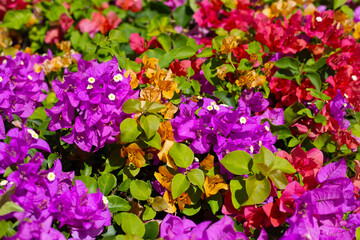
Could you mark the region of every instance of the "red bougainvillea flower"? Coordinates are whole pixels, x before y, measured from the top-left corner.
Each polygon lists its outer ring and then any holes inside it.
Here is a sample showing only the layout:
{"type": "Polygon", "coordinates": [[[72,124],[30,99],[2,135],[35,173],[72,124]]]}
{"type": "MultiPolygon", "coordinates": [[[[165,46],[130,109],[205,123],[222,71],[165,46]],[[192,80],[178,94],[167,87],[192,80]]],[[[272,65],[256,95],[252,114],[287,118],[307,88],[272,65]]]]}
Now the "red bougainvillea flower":
{"type": "Polygon", "coordinates": [[[125,10],[129,10],[133,12],[138,12],[142,10],[142,0],[116,0],[115,4],[119,7],[125,10]]]}
{"type": "Polygon", "coordinates": [[[302,149],[300,144],[291,151],[291,155],[286,152],[282,150],[277,153],[277,156],[287,159],[300,174],[303,178],[304,187],[307,191],[307,189],[314,189],[318,184],[316,179],[316,175],[321,168],[323,164],[323,154],[318,148],[314,148],[306,152],[302,149]]]}
{"type": "Polygon", "coordinates": [[[149,48],[153,43],[156,47],[157,46],[159,45],[156,39],[156,37],[154,37],[149,41],[146,42],[144,38],[143,38],[137,33],[132,33],[130,36],[130,41],[129,39],[130,46],[135,53],[140,54],[144,52],[149,49],[149,48]]]}
{"type": "Polygon", "coordinates": [[[83,19],[79,22],[78,26],[81,32],[88,32],[90,37],[94,37],[96,33],[100,31],[103,34],[105,34],[112,29],[117,28],[121,21],[116,14],[112,11],[110,11],[106,17],[101,13],[99,12],[93,12],[92,15],[92,20],[87,19],[83,19]]]}

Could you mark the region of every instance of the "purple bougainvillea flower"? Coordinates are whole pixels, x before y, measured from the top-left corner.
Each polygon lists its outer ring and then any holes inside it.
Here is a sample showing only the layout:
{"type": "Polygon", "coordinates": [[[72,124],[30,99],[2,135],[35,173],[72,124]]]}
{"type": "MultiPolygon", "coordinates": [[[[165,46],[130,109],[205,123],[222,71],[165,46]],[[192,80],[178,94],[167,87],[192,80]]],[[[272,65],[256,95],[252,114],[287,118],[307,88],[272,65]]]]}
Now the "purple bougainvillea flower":
{"type": "Polygon", "coordinates": [[[244,240],[248,239],[245,234],[244,234],[240,232],[236,232],[234,228],[234,224],[233,220],[229,217],[228,216],[224,216],[221,220],[211,225],[207,230],[208,239],[211,240],[225,239],[227,240],[244,239],[244,240]]]}
{"type": "Polygon", "coordinates": [[[354,11],[354,21],[355,23],[360,22],[360,6],[358,6],[354,11]]]}
{"type": "Polygon", "coordinates": [[[340,128],[345,129],[347,129],[348,128],[350,124],[349,121],[344,118],[346,113],[346,109],[351,108],[350,104],[347,101],[338,89],[338,92],[336,96],[331,100],[330,105],[330,112],[333,117],[337,120],[340,126],[340,128]]]}

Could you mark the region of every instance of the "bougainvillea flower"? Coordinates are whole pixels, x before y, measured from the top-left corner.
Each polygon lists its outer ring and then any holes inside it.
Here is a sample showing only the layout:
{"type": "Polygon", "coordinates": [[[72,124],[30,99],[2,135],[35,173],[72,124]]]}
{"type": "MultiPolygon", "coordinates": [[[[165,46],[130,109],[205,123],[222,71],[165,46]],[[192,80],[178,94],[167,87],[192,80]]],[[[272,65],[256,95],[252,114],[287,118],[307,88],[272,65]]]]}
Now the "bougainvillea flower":
{"type": "Polygon", "coordinates": [[[129,10],[133,12],[137,12],[141,11],[142,7],[142,1],[138,0],[116,0],[115,4],[119,7],[125,10],[129,10]]]}
{"type": "Polygon", "coordinates": [[[154,175],[157,180],[163,187],[169,191],[171,191],[171,182],[174,175],[170,173],[168,169],[164,166],[160,166],[159,168],[159,172],[155,172],[154,175]]]}
{"type": "Polygon", "coordinates": [[[124,146],[122,147],[121,152],[121,156],[122,158],[126,158],[127,156],[127,164],[133,163],[137,168],[141,168],[145,163],[145,157],[144,159],[145,153],[136,143],[131,143],[130,145],[126,147],[124,146]]]}
{"type": "Polygon", "coordinates": [[[206,196],[207,197],[209,197],[218,193],[221,189],[226,190],[230,189],[229,188],[229,186],[224,180],[221,176],[221,175],[218,174],[213,177],[206,176],[204,184],[204,188],[206,196]]]}

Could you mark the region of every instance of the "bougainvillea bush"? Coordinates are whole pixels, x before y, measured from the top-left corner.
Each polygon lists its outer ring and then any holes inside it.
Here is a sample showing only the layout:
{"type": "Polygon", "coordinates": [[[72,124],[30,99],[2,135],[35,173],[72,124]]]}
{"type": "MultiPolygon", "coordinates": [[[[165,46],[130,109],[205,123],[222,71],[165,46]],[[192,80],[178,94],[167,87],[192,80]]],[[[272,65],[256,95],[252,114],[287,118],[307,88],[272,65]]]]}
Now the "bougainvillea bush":
{"type": "Polygon", "coordinates": [[[194,240],[243,239],[312,239],[331,240],[360,239],[360,2],[356,0],[315,1],[311,0],[122,0],[110,1],[88,0],[0,1],[0,239],[190,239],[194,240]]]}

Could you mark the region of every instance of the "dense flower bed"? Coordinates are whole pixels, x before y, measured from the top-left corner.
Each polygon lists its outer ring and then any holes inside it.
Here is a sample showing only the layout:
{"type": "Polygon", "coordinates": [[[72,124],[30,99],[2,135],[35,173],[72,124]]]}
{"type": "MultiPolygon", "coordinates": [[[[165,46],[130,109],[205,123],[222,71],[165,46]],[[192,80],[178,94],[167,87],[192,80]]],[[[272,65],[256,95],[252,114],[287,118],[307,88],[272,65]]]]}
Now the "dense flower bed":
{"type": "Polygon", "coordinates": [[[267,0],[261,1],[239,0],[119,0],[113,1],[79,0],[22,1],[0,1],[0,238],[9,239],[235,239],[360,239],[360,5],[358,1],[267,0]]]}

